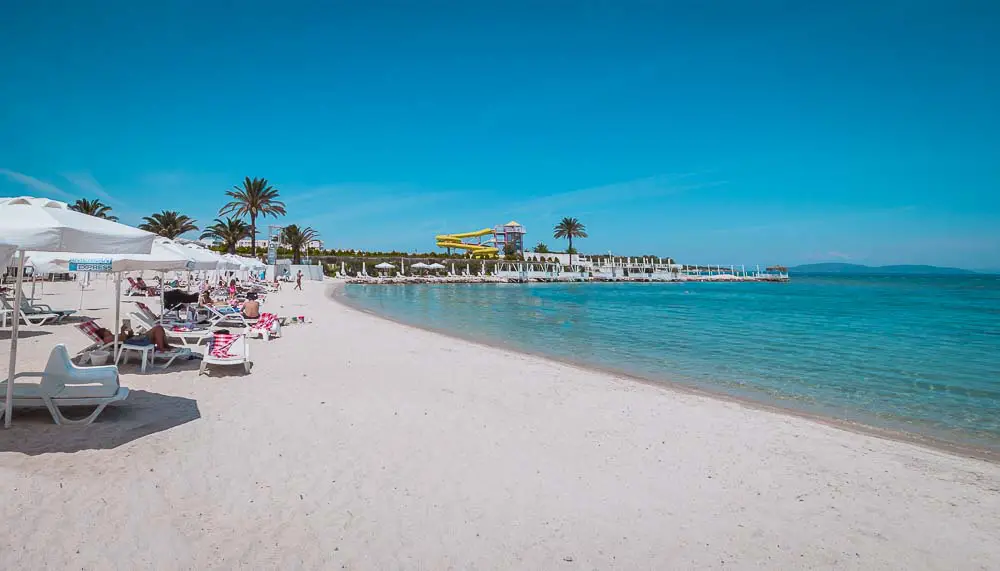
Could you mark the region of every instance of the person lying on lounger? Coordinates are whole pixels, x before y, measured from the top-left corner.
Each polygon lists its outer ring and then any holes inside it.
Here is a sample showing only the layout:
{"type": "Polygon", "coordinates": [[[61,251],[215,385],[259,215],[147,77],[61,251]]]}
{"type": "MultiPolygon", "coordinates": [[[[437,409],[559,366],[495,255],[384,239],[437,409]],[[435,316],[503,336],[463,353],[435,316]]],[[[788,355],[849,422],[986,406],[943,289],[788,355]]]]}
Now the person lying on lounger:
{"type": "MultiPolygon", "coordinates": [[[[165,332],[163,328],[159,325],[155,325],[152,329],[141,335],[137,335],[132,331],[124,327],[122,332],[118,337],[118,342],[140,345],[155,344],[157,351],[168,351],[174,348],[167,344],[165,332]]],[[[111,331],[105,328],[99,328],[96,333],[101,338],[104,343],[113,343],[115,338],[111,331]]]]}
{"type": "Polygon", "coordinates": [[[145,283],[142,277],[138,277],[136,280],[136,286],[145,292],[147,296],[152,296],[157,294],[157,290],[156,288],[145,283]]]}

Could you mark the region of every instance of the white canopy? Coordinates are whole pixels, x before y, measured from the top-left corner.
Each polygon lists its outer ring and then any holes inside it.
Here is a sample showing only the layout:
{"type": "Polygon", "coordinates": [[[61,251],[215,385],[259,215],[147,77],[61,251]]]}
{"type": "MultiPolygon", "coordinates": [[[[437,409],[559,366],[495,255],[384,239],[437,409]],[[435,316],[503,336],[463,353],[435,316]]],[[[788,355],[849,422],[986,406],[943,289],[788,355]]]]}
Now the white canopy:
{"type": "Polygon", "coordinates": [[[154,239],[154,234],[115,222],[69,210],[66,203],[42,198],[20,197],[16,198],[0,198],[0,242],[13,245],[22,250],[56,252],[99,252],[103,254],[128,254],[149,253],[154,239]]]}
{"type": "Polygon", "coordinates": [[[180,247],[187,251],[194,265],[192,269],[197,270],[214,270],[219,269],[219,265],[221,261],[221,255],[213,251],[190,244],[179,244],[180,247]]]}
{"type": "Polygon", "coordinates": [[[380,269],[393,269],[396,267],[392,264],[387,262],[383,262],[376,265],[375,264],[375,268],[380,269]]]}
{"type": "Polygon", "coordinates": [[[443,265],[439,263],[434,263],[426,266],[427,269],[446,269],[446,266],[443,265]]]}
{"type": "Polygon", "coordinates": [[[28,261],[38,269],[58,267],[60,271],[80,271],[117,272],[141,270],[150,270],[165,271],[193,269],[194,263],[185,248],[166,238],[156,236],[149,254],[115,254],[48,252],[28,252],[28,261]]]}
{"type": "Polygon", "coordinates": [[[265,269],[267,267],[264,263],[257,259],[243,256],[237,256],[246,267],[252,271],[257,271],[265,269]]]}
{"type": "Polygon", "coordinates": [[[220,269],[244,271],[251,269],[251,266],[247,263],[246,259],[236,255],[227,253],[221,256],[221,262],[220,269]]]}
{"type": "Polygon", "coordinates": [[[420,269],[424,269],[429,268],[429,265],[422,262],[418,262],[418,263],[411,264],[410,268],[420,269]]]}

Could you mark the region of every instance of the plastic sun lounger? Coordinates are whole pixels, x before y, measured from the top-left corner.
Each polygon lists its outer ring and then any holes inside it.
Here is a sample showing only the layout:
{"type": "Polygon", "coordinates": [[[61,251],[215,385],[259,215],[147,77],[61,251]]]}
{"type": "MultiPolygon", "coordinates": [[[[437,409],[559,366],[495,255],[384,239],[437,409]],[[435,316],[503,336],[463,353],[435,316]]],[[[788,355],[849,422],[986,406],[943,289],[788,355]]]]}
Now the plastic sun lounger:
{"type": "Polygon", "coordinates": [[[281,337],[281,325],[277,315],[271,313],[263,312],[257,321],[249,326],[247,337],[262,337],[265,341],[269,341],[273,337],[281,337]]]}
{"type": "MultiPolygon", "coordinates": [[[[61,425],[87,425],[93,422],[108,404],[126,399],[130,389],[120,386],[117,366],[112,365],[93,367],[79,367],[72,363],[65,345],[59,344],[52,349],[45,370],[41,372],[28,372],[16,374],[14,378],[13,405],[19,407],[38,407],[43,406],[48,409],[55,423],[61,425]],[[61,409],[68,406],[95,406],[96,408],[89,416],[77,420],[66,418],[61,409]],[[40,383],[18,383],[16,379],[25,377],[41,377],[40,383]]],[[[0,390],[6,391],[6,385],[8,381],[0,382],[0,390]]],[[[0,417],[4,413],[0,409],[0,417]]]]}
{"type": "Polygon", "coordinates": [[[147,317],[150,322],[157,322],[160,320],[160,316],[156,315],[145,303],[139,301],[135,301],[134,303],[142,314],[147,317]]]}
{"type": "Polygon", "coordinates": [[[53,314],[58,316],[55,322],[61,322],[64,318],[76,313],[76,310],[55,310],[50,306],[46,304],[32,304],[26,299],[22,298],[21,303],[21,309],[23,314],[36,315],[53,314]]]}
{"type": "Polygon", "coordinates": [[[129,284],[128,288],[124,295],[129,296],[152,296],[159,295],[160,291],[160,287],[147,285],[144,287],[138,283],[133,277],[127,277],[129,284]]]}
{"type": "Polygon", "coordinates": [[[234,308],[233,310],[224,312],[214,306],[200,306],[209,312],[209,321],[212,326],[220,326],[223,324],[228,324],[245,328],[249,326],[246,319],[240,310],[234,308]]]}
{"type": "Polygon", "coordinates": [[[9,299],[3,296],[2,301],[4,309],[8,310],[12,315],[16,313],[20,319],[24,321],[27,327],[33,326],[42,325],[50,321],[55,321],[61,319],[60,315],[53,313],[36,312],[34,311],[26,313],[23,309],[15,310],[9,299]]]}
{"type": "Polygon", "coordinates": [[[87,337],[91,341],[90,345],[79,352],[78,355],[82,355],[90,351],[97,350],[105,350],[115,344],[104,342],[102,338],[96,334],[100,327],[93,319],[76,325],[75,328],[87,337]]]}
{"type": "Polygon", "coordinates": [[[208,348],[203,357],[198,376],[206,372],[207,365],[243,365],[245,372],[249,374],[251,370],[250,349],[247,336],[242,334],[232,335],[216,335],[210,339],[208,348]],[[223,347],[221,343],[227,343],[223,347]]]}
{"type": "MultiPolygon", "coordinates": [[[[196,329],[189,331],[181,331],[175,330],[169,327],[164,327],[165,336],[168,340],[172,339],[178,341],[185,347],[194,347],[200,345],[201,341],[211,336],[212,332],[211,328],[200,329],[196,329]]],[[[158,324],[149,320],[142,314],[132,312],[131,316],[144,330],[148,331],[158,324]]]]}

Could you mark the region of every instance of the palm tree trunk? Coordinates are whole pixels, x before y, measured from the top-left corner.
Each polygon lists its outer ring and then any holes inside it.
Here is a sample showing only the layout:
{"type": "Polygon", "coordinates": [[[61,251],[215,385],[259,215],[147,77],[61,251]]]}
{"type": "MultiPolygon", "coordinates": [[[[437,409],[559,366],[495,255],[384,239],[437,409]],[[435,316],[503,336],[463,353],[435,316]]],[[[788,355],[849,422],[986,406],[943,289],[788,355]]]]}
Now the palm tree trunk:
{"type": "Polygon", "coordinates": [[[569,265],[572,266],[573,255],[572,236],[571,232],[568,236],[569,246],[568,250],[569,256],[569,265]]]}
{"type": "Polygon", "coordinates": [[[251,248],[252,256],[256,259],[256,242],[255,238],[256,236],[255,215],[251,215],[251,223],[250,227],[251,233],[251,248]]]}

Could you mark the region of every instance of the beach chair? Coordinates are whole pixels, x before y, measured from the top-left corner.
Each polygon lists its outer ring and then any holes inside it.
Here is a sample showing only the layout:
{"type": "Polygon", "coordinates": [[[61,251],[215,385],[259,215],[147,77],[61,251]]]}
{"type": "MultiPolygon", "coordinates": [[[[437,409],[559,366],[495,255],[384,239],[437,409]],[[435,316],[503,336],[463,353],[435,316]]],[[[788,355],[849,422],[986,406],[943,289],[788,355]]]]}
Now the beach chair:
{"type": "Polygon", "coordinates": [[[127,296],[154,296],[159,295],[159,287],[147,285],[144,287],[141,285],[132,277],[127,277],[129,284],[125,294],[127,296]]]}
{"type": "Polygon", "coordinates": [[[223,306],[203,305],[199,308],[204,310],[209,314],[208,318],[211,326],[222,326],[227,324],[231,326],[248,327],[249,325],[246,319],[242,314],[241,310],[227,305],[223,306]]]}
{"type": "Polygon", "coordinates": [[[145,289],[139,286],[135,279],[131,277],[126,277],[129,285],[125,293],[126,296],[141,295],[146,295],[145,289]]]}
{"type": "MultiPolygon", "coordinates": [[[[45,370],[41,372],[26,372],[16,374],[13,380],[13,405],[17,407],[38,407],[43,406],[48,409],[55,423],[61,425],[87,425],[93,422],[108,404],[126,399],[130,389],[120,386],[117,366],[112,365],[93,367],[77,367],[71,360],[64,344],[58,344],[52,349],[45,370]],[[65,417],[61,409],[69,406],[95,406],[96,408],[90,415],[82,419],[73,420],[65,417]],[[40,383],[18,383],[16,379],[25,377],[41,377],[40,383]]],[[[6,380],[0,383],[0,391],[6,392],[6,380]]]]}
{"type": "Polygon", "coordinates": [[[157,322],[160,320],[160,316],[159,316],[152,311],[149,306],[142,302],[137,301],[134,302],[140,313],[141,313],[151,322],[157,322]]]}
{"type": "Polygon", "coordinates": [[[260,337],[267,341],[271,338],[281,336],[281,326],[277,315],[271,313],[263,312],[257,321],[249,326],[248,333],[248,337],[255,338],[260,337]]]}
{"type": "Polygon", "coordinates": [[[57,313],[50,313],[35,311],[25,312],[22,305],[22,309],[15,310],[10,300],[5,297],[0,297],[0,301],[5,309],[9,311],[11,315],[17,314],[25,323],[27,327],[38,325],[42,325],[50,321],[55,321],[61,318],[57,313]]]}
{"type": "Polygon", "coordinates": [[[198,376],[206,372],[208,365],[243,365],[246,373],[250,373],[251,367],[250,350],[246,335],[237,334],[215,333],[209,341],[208,349],[203,356],[198,376]]]}
{"type": "MultiPolygon", "coordinates": [[[[200,328],[190,327],[179,324],[169,324],[163,327],[167,340],[174,340],[179,342],[186,347],[190,347],[197,346],[212,333],[211,328],[200,328]]],[[[150,330],[158,324],[154,321],[149,320],[146,316],[140,313],[132,312],[130,317],[135,320],[137,327],[146,331],[150,330]]]]}
{"type": "Polygon", "coordinates": [[[55,310],[50,306],[46,304],[31,304],[29,300],[22,298],[21,303],[21,308],[22,314],[35,315],[53,314],[58,316],[55,322],[61,322],[64,318],[76,313],[76,310],[55,310]]]}
{"type": "Polygon", "coordinates": [[[105,350],[114,345],[114,343],[106,343],[98,334],[100,327],[95,320],[90,320],[76,325],[75,328],[87,337],[91,341],[91,345],[78,352],[77,357],[94,350],[105,350]]]}

